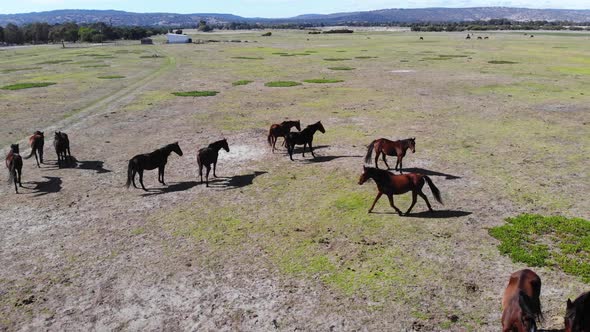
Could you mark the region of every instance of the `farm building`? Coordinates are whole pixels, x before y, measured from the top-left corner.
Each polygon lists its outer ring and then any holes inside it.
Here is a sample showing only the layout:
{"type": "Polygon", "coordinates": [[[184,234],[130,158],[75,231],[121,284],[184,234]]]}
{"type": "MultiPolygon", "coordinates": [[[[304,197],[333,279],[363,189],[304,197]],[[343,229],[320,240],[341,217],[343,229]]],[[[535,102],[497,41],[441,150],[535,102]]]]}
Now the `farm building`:
{"type": "Polygon", "coordinates": [[[181,34],[168,33],[166,36],[167,38],[167,42],[170,43],[190,43],[193,41],[187,35],[181,34]]]}

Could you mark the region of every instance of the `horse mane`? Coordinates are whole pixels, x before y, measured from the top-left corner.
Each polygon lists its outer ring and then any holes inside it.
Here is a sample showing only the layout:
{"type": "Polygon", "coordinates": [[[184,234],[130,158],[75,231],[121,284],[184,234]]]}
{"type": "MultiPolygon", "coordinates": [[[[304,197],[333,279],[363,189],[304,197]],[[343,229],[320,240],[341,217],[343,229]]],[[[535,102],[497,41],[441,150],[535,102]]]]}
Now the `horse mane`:
{"type": "Polygon", "coordinates": [[[376,168],[372,167],[366,167],[366,170],[369,175],[369,177],[373,178],[376,182],[384,182],[388,179],[391,174],[389,171],[376,168]]]}
{"type": "Polygon", "coordinates": [[[539,322],[544,318],[541,311],[540,300],[529,297],[524,291],[520,290],[518,296],[519,303],[524,315],[533,318],[534,321],[539,322]]]}

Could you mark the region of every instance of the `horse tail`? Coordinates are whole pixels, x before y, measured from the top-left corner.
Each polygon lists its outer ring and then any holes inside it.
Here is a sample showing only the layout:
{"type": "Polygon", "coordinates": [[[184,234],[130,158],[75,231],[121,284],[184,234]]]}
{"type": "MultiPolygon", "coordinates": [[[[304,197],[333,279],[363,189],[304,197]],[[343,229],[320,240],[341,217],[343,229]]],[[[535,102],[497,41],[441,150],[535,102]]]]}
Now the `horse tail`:
{"type": "Polygon", "coordinates": [[[128,164],[128,175],[126,185],[125,183],[126,188],[129,188],[131,184],[132,180],[133,168],[133,159],[131,159],[128,164]]]}
{"type": "Polygon", "coordinates": [[[268,144],[272,146],[272,140],[271,142],[272,136],[272,130],[273,129],[269,130],[269,133],[267,138],[268,144]]]}
{"type": "Polygon", "coordinates": [[[543,318],[541,313],[540,302],[538,298],[532,298],[527,295],[524,291],[520,290],[519,293],[519,303],[520,307],[526,317],[530,317],[531,321],[533,324],[531,331],[536,331],[536,326],[535,322],[540,322],[543,318]]]}
{"type": "Polygon", "coordinates": [[[35,147],[33,146],[31,149],[30,153],[29,154],[29,155],[23,157],[24,159],[28,159],[32,157],[35,151],[35,147]]]}
{"type": "Polygon", "coordinates": [[[424,175],[423,177],[427,182],[435,198],[439,203],[443,204],[441,197],[440,191],[439,190],[428,176],[424,175]]]}
{"type": "Polygon", "coordinates": [[[13,160],[11,164],[9,164],[9,174],[8,183],[11,184],[15,181],[14,175],[15,171],[15,167],[14,162],[13,160]]]}
{"type": "Polygon", "coordinates": [[[365,159],[365,163],[368,164],[371,162],[371,159],[374,148],[374,145],[377,140],[373,140],[368,146],[367,155],[366,153],[365,159]]]}

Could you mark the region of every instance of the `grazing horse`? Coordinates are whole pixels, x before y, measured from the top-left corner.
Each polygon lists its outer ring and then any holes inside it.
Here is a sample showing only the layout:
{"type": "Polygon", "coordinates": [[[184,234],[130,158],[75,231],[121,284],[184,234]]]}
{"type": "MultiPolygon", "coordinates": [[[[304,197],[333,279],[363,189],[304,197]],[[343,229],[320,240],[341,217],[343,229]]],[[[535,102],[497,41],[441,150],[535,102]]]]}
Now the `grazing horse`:
{"type": "Polygon", "coordinates": [[[321,123],[321,121],[319,121],[314,124],[308,126],[300,132],[293,132],[289,133],[285,136],[285,140],[287,147],[289,156],[291,160],[293,160],[292,156],[296,145],[303,145],[303,151],[302,155],[305,156],[305,146],[309,144],[310,152],[315,159],[315,155],[313,152],[312,141],[313,143],[313,136],[318,129],[321,133],[325,133],[325,129],[321,123]]]}
{"type": "Polygon", "coordinates": [[[31,148],[31,151],[29,155],[24,157],[24,159],[28,159],[32,157],[32,155],[35,155],[37,166],[40,167],[40,163],[43,164],[43,159],[44,137],[44,133],[40,131],[35,131],[33,135],[29,138],[29,144],[31,148]]]}
{"type": "Polygon", "coordinates": [[[418,195],[425,201],[430,212],[434,212],[426,196],[422,191],[423,186],[427,182],[436,200],[442,204],[442,201],[439,189],[434,184],[428,176],[416,173],[411,173],[400,175],[394,175],[388,171],[370,167],[363,166],[363,173],[360,178],[358,184],[362,185],[369,179],[373,179],[377,185],[378,193],[368,213],[371,213],[376,203],[383,194],[388,196],[391,207],[401,216],[403,212],[395,206],[393,200],[393,195],[399,195],[412,191],[412,202],[405,215],[409,214],[416,203],[418,195]]]}
{"type": "Polygon", "coordinates": [[[208,178],[211,168],[211,164],[213,164],[213,174],[216,178],[216,166],[219,154],[219,150],[223,148],[227,152],[231,151],[230,150],[226,139],[224,139],[210,144],[206,148],[202,148],[198,151],[197,160],[201,182],[203,184],[203,177],[202,173],[203,167],[206,167],[206,187],[208,187],[208,178]]]}
{"type": "Polygon", "coordinates": [[[541,279],[536,273],[528,269],[523,269],[515,272],[511,274],[508,285],[505,290],[502,301],[502,306],[503,310],[502,317],[502,332],[530,332],[537,331],[536,322],[541,320],[542,316],[540,300],[541,286],[541,279]]]}
{"type": "Polygon", "coordinates": [[[70,144],[69,139],[67,134],[62,132],[55,132],[54,141],[53,143],[54,145],[57,156],[58,167],[61,168],[62,166],[62,161],[67,164],[70,157],[71,160],[70,144]]]}
{"type": "Polygon", "coordinates": [[[272,147],[272,152],[276,151],[275,150],[275,145],[278,137],[285,137],[290,131],[292,127],[296,127],[298,131],[301,131],[300,122],[299,120],[295,121],[285,121],[279,124],[275,124],[271,125],[268,136],[268,142],[272,147]]]}
{"type": "Polygon", "coordinates": [[[564,320],[565,324],[565,332],[590,332],[590,292],[586,292],[582,294],[572,303],[570,299],[567,300],[567,304],[566,315],[564,320]]]}
{"type": "Polygon", "coordinates": [[[173,151],[181,157],[183,153],[177,142],[165,146],[150,153],[136,155],[128,162],[128,176],[126,186],[128,189],[131,183],[137,188],[135,181],[136,174],[139,174],[139,181],[143,190],[147,191],[143,183],[143,174],[144,170],[152,170],[158,167],[158,181],[164,185],[166,185],[164,181],[164,175],[165,167],[169,156],[173,151]]]}
{"type": "Polygon", "coordinates": [[[22,183],[21,179],[23,162],[21,157],[19,153],[19,144],[11,144],[11,151],[7,154],[5,162],[7,167],[9,171],[9,183],[14,183],[15,188],[15,192],[18,193],[18,186],[22,187],[22,183]]]}
{"type": "Polygon", "coordinates": [[[393,141],[383,138],[375,140],[369,144],[365,159],[365,163],[370,164],[373,150],[376,152],[375,161],[375,167],[378,168],[378,159],[380,154],[382,154],[382,159],[389,170],[390,168],[386,160],[386,155],[393,156],[397,156],[397,162],[394,170],[398,170],[398,164],[400,173],[402,175],[402,161],[405,156],[408,149],[415,153],[415,138],[404,139],[404,140],[393,141]]]}

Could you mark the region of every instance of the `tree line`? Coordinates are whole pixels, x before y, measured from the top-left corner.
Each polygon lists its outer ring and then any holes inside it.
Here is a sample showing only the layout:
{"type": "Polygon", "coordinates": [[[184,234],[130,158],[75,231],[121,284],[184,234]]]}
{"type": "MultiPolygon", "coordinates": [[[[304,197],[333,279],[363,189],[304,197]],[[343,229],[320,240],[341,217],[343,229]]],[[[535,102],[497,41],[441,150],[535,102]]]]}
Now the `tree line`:
{"type": "Polygon", "coordinates": [[[154,27],[120,26],[113,27],[102,22],[84,25],[79,25],[73,22],[51,25],[47,23],[38,22],[20,26],[13,24],[8,24],[4,27],[0,26],[0,44],[18,45],[27,44],[40,44],[62,42],[62,41],[71,42],[89,42],[98,43],[102,42],[122,39],[133,40],[137,40],[154,35],[169,32],[168,28],[154,27]]]}
{"type": "Polygon", "coordinates": [[[492,19],[490,20],[482,21],[460,22],[430,22],[412,23],[410,26],[412,31],[432,31],[436,32],[445,31],[476,31],[499,30],[571,30],[575,31],[580,30],[585,30],[590,31],[590,22],[581,23],[577,23],[566,21],[515,21],[507,19],[492,19]]]}

